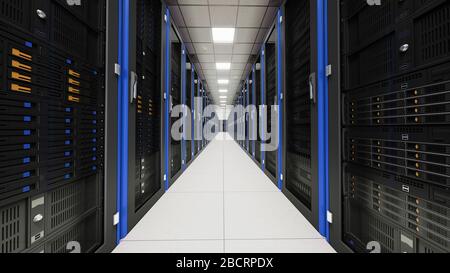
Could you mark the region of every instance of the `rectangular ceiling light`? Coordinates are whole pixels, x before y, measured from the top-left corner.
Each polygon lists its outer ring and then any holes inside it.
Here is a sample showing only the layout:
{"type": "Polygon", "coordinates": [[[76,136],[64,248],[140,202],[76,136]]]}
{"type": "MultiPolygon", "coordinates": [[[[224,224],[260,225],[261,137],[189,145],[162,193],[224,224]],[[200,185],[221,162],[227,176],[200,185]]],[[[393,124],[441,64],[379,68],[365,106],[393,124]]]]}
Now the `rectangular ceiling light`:
{"type": "Polygon", "coordinates": [[[233,43],[234,41],[235,32],[235,28],[212,28],[212,32],[213,38],[214,43],[233,43]]]}
{"type": "Polygon", "coordinates": [[[219,79],[218,82],[218,84],[224,85],[229,84],[229,80],[225,79],[219,79]]]}
{"type": "Polygon", "coordinates": [[[228,90],[226,89],[221,89],[220,88],[219,93],[228,93],[228,90]]]}
{"type": "Polygon", "coordinates": [[[231,63],[216,63],[216,66],[217,70],[230,70],[231,68],[231,63]]]}

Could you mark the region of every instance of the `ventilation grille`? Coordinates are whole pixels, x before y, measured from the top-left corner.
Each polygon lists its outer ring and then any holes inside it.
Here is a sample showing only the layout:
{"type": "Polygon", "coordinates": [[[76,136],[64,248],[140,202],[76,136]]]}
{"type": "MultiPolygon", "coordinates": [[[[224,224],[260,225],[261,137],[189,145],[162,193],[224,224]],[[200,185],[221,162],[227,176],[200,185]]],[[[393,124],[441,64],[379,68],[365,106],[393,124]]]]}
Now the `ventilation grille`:
{"type": "Polygon", "coordinates": [[[25,246],[25,232],[26,226],[25,217],[25,202],[21,202],[14,205],[3,208],[0,209],[0,226],[1,232],[0,237],[1,249],[1,253],[16,253],[24,250],[25,246]]]}
{"type": "Polygon", "coordinates": [[[450,4],[447,0],[444,4],[425,14],[416,20],[414,26],[416,30],[417,39],[419,44],[417,47],[420,51],[418,54],[420,64],[427,63],[432,60],[437,60],[443,57],[448,57],[448,53],[450,52],[450,4]]]}
{"type": "Polygon", "coordinates": [[[19,26],[27,28],[29,25],[30,16],[29,12],[32,1],[26,0],[1,0],[0,5],[1,15],[2,19],[7,20],[19,26]]]}
{"type": "Polygon", "coordinates": [[[85,52],[85,48],[87,45],[86,41],[87,33],[85,27],[80,21],[76,20],[72,17],[68,11],[61,7],[54,5],[53,7],[54,11],[53,22],[53,32],[54,42],[66,49],[70,52],[79,56],[83,56],[85,52]]]}
{"type": "Polygon", "coordinates": [[[57,228],[63,225],[69,221],[81,215],[82,211],[83,213],[84,203],[83,190],[81,182],[64,187],[60,188],[50,193],[50,208],[51,212],[50,217],[50,227],[52,230],[57,228]]]}

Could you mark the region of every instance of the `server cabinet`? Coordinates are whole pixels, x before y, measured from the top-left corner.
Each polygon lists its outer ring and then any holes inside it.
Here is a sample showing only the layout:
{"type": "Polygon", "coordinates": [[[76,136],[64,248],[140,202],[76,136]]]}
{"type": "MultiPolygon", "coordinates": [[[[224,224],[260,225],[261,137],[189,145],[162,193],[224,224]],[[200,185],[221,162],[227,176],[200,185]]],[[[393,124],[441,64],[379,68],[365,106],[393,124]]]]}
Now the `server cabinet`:
{"type": "Polygon", "coordinates": [[[195,128],[196,136],[195,134],[196,155],[198,155],[199,154],[202,148],[202,143],[201,139],[203,138],[202,123],[201,117],[202,117],[203,102],[202,95],[203,86],[202,81],[198,75],[197,76],[197,87],[195,101],[194,105],[195,111],[194,115],[195,117],[195,128]]]}
{"type": "Polygon", "coordinates": [[[265,122],[265,128],[268,133],[273,133],[273,138],[265,141],[263,144],[265,149],[264,156],[265,163],[264,164],[266,173],[277,186],[278,184],[279,175],[278,172],[278,153],[280,148],[276,140],[274,137],[278,138],[279,134],[279,128],[276,124],[272,124],[272,114],[279,114],[278,109],[279,109],[278,84],[278,69],[282,69],[278,65],[279,58],[278,54],[278,46],[281,46],[278,42],[278,30],[276,21],[270,32],[264,46],[265,84],[264,102],[267,112],[267,119],[265,122]]]}
{"type": "Polygon", "coordinates": [[[192,109],[193,101],[194,81],[194,72],[193,65],[190,61],[189,56],[186,59],[185,71],[186,69],[185,94],[184,104],[186,107],[185,111],[186,115],[189,111],[189,117],[187,116],[183,117],[185,118],[184,128],[185,138],[184,142],[185,144],[185,165],[189,164],[193,158],[193,149],[194,149],[192,140],[193,130],[192,131],[193,125],[192,109]],[[186,128],[189,124],[191,128],[186,128]],[[190,121],[186,120],[191,117],[190,121]]]}
{"type": "MultiPolygon", "coordinates": [[[[109,12],[117,11],[117,2],[90,1],[81,6],[69,6],[66,1],[50,0],[35,1],[1,1],[0,31],[1,41],[0,68],[2,72],[0,98],[0,220],[0,253],[35,252],[63,253],[73,251],[69,243],[78,244],[80,252],[94,252],[100,249],[109,249],[113,246],[114,228],[105,219],[115,211],[114,203],[115,183],[114,167],[108,162],[108,169],[105,168],[105,149],[117,144],[113,133],[105,144],[106,124],[113,125],[115,99],[106,94],[106,86],[111,94],[117,93],[117,86],[110,81],[111,64],[106,58],[116,59],[117,54],[110,53],[117,46],[117,42],[107,39],[106,22],[113,28],[109,12]]],[[[111,158],[115,158],[114,152],[110,152],[111,158]]]]}
{"type": "Polygon", "coordinates": [[[339,145],[340,156],[330,158],[330,165],[339,166],[330,169],[331,207],[335,215],[335,223],[331,226],[332,242],[337,248],[358,252],[372,251],[367,244],[378,244],[383,252],[414,252],[429,253],[450,251],[449,137],[450,131],[448,110],[450,105],[449,98],[450,63],[448,42],[449,36],[448,30],[450,5],[449,1],[384,1],[379,5],[370,5],[365,1],[341,1],[338,5],[330,3],[330,37],[340,51],[329,51],[334,66],[341,69],[331,78],[330,85],[338,91],[329,101],[336,118],[330,112],[330,119],[338,125],[329,128],[334,135],[330,140],[337,139],[329,145],[339,145]]]}
{"type": "Polygon", "coordinates": [[[317,1],[304,0],[300,1],[288,0],[285,4],[285,46],[286,52],[285,67],[285,119],[284,123],[285,139],[284,156],[285,160],[284,167],[285,178],[283,191],[312,224],[318,228],[319,223],[318,178],[318,172],[317,163],[319,159],[317,152],[318,139],[317,78],[317,29],[316,25],[317,1]]]}
{"type": "MultiPolygon", "coordinates": [[[[172,114],[173,107],[181,105],[182,89],[181,87],[182,83],[181,77],[182,69],[182,55],[184,55],[182,48],[182,43],[180,37],[177,32],[173,24],[171,28],[170,39],[171,43],[170,48],[171,55],[170,56],[171,61],[170,68],[170,85],[171,83],[170,92],[170,102],[169,117],[170,115],[169,132],[170,132],[174,124],[180,117],[173,117],[172,114]]],[[[182,165],[181,152],[181,141],[177,139],[173,136],[169,135],[170,159],[170,170],[171,184],[173,184],[179,175],[181,170],[182,165]]]]}
{"type": "Polygon", "coordinates": [[[261,133],[262,122],[260,112],[261,114],[261,106],[264,105],[262,98],[262,90],[261,79],[262,81],[261,72],[261,56],[259,56],[254,68],[253,86],[254,88],[254,104],[257,109],[257,116],[255,120],[257,121],[257,125],[255,134],[254,153],[255,160],[261,165],[262,164],[261,133]]]}
{"type": "Polygon", "coordinates": [[[194,88],[192,91],[192,107],[191,111],[192,115],[192,122],[193,120],[192,127],[193,125],[192,134],[192,158],[194,159],[195,157],[198,153],[198,143],[196,139],[196,138],[198,134],[198,129],[196,121],[197,115],[198,115],[196,105],[199,90],[199,86],[200,84],[198,75],[194,68],[193,77],[194,75],[194,88]]]}
{"type": "Polygon", "coordinates": [[[161,1],[131,0],[129,4],[129,15],[124,19],[129,21],[128,45],[129,49],[129,65],[128,69],[129,83],[125,91],[128,96],[128,171],[127,230],[131,230],[163,194],[164,188],[162,180],[162,161],[163,157],[162,148],[162,118],[163,114],[162,77],[161,69],[162,65],[162,42],[163,8],[161,1]]]}

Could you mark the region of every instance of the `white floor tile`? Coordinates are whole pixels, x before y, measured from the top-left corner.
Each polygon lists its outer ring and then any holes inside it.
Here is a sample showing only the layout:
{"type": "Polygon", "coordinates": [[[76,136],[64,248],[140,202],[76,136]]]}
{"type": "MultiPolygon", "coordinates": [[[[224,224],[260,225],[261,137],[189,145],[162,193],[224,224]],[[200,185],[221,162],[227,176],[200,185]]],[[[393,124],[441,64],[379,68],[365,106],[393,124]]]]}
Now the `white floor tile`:
{"type": "Polygon", "coordinates": [[[225,239],[313,239],[322,237],[306,219],[289,201],[281,192],[266,192],[253,193],[225,193],[225,239]]]}
{"type": "Polygon", "coordinates": [[[223,197],[222,193],[186,193],[182,194],[166,194],[137,225],[124,240],[130,241],[153,240],[202,240],[209,239],[218,240],[223,239],[223,197]]]}
{"type": "Polygon", "coordinates": [[[189,192],[193,193],[198,192],[223,192],[223,175],[220,175],[218,171],[214,173],[209,171],[203,172],[191,172],[189,171],[182,175],[174,184],[170,189],[168,193],[182,193],[189,192]]]}
{"type": "Polygon", "coordinates": [[[123,241],[112,253],[223,253],[223,240],[206,240],[202,241],[123,241]]]}
{"type": "Polygon", "coordinates": [[[225,252],[228,253],[298,253],[336,253],[335,251],[328,243],[325,239],[301,239],[297,240],[231,240],[225,241],[225,252]]]}

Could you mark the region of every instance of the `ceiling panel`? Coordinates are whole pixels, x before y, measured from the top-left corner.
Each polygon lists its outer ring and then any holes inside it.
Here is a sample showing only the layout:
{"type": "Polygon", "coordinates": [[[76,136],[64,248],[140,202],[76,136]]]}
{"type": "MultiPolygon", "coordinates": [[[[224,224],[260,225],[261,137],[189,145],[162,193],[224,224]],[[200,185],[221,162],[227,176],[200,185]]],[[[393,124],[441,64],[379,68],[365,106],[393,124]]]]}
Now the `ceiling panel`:
{"type": "Polygon", "coordinates": [[[238,6],[211,6],[210,8],[211,22],[211,26],[214,27],[235,27],[238,10],[238,6]]]}
{"type": "Polygon", "coordinates": [[[237,27],[250,27],[259,28],[261,24],[265,14],[267,7],[247,7],[241,6],[240,5],[238,14],[237,27]]]}
{"type": "Polygon", "coordinates": [[[175,24],[178,26],[180,34],[191,56],[191,60],[195,63],[196,69],[215,99],[219,99],[218,89],[228,89],[228,103],[232,102],[235,92],[239,87],[243,78],[252,65],[247,62],[255,59],[250,57],[258,54],[263,40],[276,15],[277,7],[282,2],[278,0],[173,0],[169,3],[175,24]],[[231,27],[236,28],[234,42],[229,44],[222,43],[214,44],[212,37],[212,27],[223,28],[231,27]],[[231,69],[227,71],[217,71],[215,62],[231,62],[231,69]],[[228,79],[229,83],[225,85],[218,85],[218,79],[228,79]]]}
{"type": "Polygon", "coordinates": [[[207,6],[180,6],[181,10],[182,13],[187,27],[207,27],[211,26],[209,12],[209,10],[207,6]]]}

